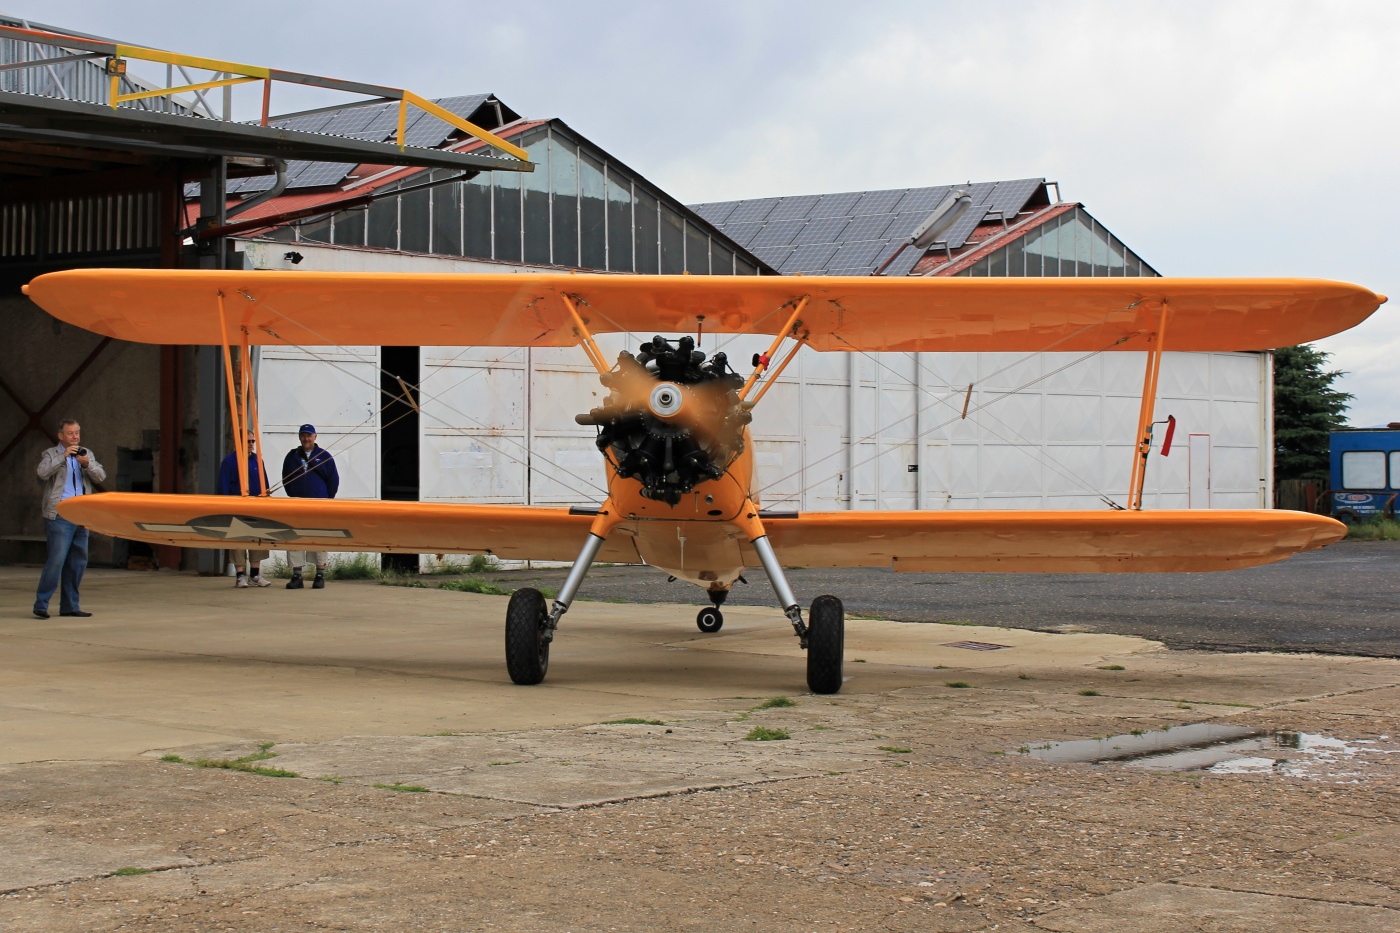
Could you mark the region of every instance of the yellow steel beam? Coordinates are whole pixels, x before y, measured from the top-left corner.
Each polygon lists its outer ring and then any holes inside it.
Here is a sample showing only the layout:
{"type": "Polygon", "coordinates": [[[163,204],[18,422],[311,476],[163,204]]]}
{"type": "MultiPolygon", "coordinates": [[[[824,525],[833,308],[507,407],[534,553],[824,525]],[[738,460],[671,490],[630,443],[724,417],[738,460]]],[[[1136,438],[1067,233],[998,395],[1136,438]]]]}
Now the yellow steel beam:
{"type": "Polygon", "coordinates": [[[176,87],[138,92],[127,94],[114,94],[112,104],[113,108],[119,103],[123,102],[191,91],[198,91],[216,87],[234,85],[258,81],[264,79],[252,77],[234,77],[176,87]]]}
{"type": "Polygon", "coordinates": [[[257,78],[267,78],[271,76],[271,69],[262,67],[170,52],[163,50],[117,44],[115,48],[116,57],[127,57],[179,66],[194,67],[216,72],[221,72],[257,78]]]}
{"type": "MultiPolygon", "coordinates": [[[[525,150],[508,142],[492,133],[409,91],[404,90],[402,99],[424,111],[468,133],[478,139],[523,161],[529,161],[529,155],[525,150]]],[[[398,143],[403,146],[402,135],[398,143]]]]}

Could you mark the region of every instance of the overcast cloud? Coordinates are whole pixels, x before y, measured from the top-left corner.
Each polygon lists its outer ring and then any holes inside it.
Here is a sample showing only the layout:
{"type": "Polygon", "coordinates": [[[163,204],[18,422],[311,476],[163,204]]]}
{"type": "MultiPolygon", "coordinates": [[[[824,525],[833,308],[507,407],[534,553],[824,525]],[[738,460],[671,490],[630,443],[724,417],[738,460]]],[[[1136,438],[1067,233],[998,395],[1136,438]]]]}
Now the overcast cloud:
{"type": "MultiPolygon", "coordinates": [[[[1132,2],[1128,0],[894,4],[719,2],[682,5],[656,2],[404,3],[245,0],[240,4],[0,0],[9,12],[49,23],[177,51],[408,88],[431,98],[491,90],[523,115],[560,119],[686,202],[1042,176],[1059,182],[1064,198],[1078,201],[1166,275],[1293,276],[1345,279],[1398,298],[1364,325],[1319,344],[1344,371],[1354,425],[1400,420],[1395,361],[1400,360],[1400,277],[1395,266],[1396,156],[1400,129],[1400,5],[1389,2],[1132,2]]],[[[341,98],[285,96],[274,111],[329,104],[341,98]]]]}

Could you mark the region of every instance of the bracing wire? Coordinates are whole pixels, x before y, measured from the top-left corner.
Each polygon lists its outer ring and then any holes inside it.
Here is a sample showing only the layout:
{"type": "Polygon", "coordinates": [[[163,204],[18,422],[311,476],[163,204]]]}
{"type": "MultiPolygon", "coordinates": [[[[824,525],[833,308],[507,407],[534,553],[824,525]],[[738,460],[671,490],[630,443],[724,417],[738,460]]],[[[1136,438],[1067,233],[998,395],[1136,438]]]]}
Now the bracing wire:
{"type": "MultiPolygon", "coordinates": [[[[474,442],[516,463],[532,468],[538,460],[564,476],[579,480],[593,491],[584,490],[558,477],[552,477],[553,481],[585,499],[590,499],[600,492],[605,498],[606,490],[568,471],[560,465],[533,452],[527,445],[509,438],[502,438],[525,452],[524,458],[490,443],[479,436],[471,436],[474,442]]],[[[360,362],[373,367],[377,373],[399,379],[397,375],[389,372],[376,361],[334,341],[246,292],[240,292],[247,299],[263,305],[283,319],[315,336],[329,345],[360,362]]],[[[274,331],[264,328],[270,335],[349,376],[356,381],[374,388],[376,392],[382,392],[382,388],[359,374],[342,366],[336,361],[286,339],[274,331]]],[[[478,427],[489,430],[491,426],[459,409],[440,397],[429,396],[429,400],[478,427]]],[[[450,429],[458,427],[430,410],[422,409],[425,413],[450,429]]],[[[411,387],[421,394],[421,386],[415,385],[411,387]]]]}
{"type": "MultiPolygon", "coordinates": [[[[993,404],[1022,391],[1130,339],[1130,335],[1118,339],[1020,385],[995,395],[968,409],[967,416],[983,411],[993,404]]],[[[869,443],[877,439],[884,432],[917,417],[936,404],[949,404],[952,392],[941,398],[937,398],[928,406],[919,407],[916,401],[916,412],[876,428],[873,432],[851,442],[852,446],[869,443]]],[[[1051,459],[1047,458],[1037,445],[1026,443],[1025,447],[1031,450],[1044,464],[1088,492],[1113,505],[1112,500],[1051,459]]],[[[877,451],[873,454],[845,465],[831,474],[805,484],[796,495],[800,495],[813,487],[830,481],[846,471],[866,464],[884,455],[887,451],[877,451]]],[[[962,419],[964,414],[959,408],[957,415],[921,430],[913,440],[917,441],[962,419]]],[[[988,379],[1022,364],[1036,354],[1030,354],[1011,363],[984,378],[988,379]]],[[[805,470],[840,455],[845,451],[836,451],[806,465],[805,470]]],[[[796,470],[773,480],[770,485],[775,486],[798,475],[796,470]]],[[[982,426],[999,439],[1008,443],[1012,442],[982,422],[982,426]]],[[[936,373],[919,363],[920,368],[946,384],[936,373]]],[[[1057,343],[1075,336],[1070,334],[1057,343]]]]}

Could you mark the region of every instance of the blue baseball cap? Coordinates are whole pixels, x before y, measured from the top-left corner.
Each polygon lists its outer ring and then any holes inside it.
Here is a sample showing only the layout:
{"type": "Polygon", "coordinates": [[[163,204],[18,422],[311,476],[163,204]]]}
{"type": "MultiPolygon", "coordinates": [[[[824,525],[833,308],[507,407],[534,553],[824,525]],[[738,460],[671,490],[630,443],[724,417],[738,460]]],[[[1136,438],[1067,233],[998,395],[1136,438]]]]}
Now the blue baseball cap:
{"type": "Polygon", "coordinates": [[[302,424],[299,429],[299,434],[316,434],[317,432],[313,424],[302,424]]]}

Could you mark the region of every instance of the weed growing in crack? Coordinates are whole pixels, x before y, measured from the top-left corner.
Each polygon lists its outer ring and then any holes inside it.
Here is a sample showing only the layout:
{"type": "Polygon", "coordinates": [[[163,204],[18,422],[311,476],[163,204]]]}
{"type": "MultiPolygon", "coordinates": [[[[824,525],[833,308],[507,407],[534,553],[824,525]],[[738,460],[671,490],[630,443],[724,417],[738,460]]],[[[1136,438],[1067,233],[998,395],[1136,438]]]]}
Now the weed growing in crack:
{"type": "Polygon", "coordinates": [[[779,728],[755,727],[745,736],[745,740],[750,741],[777,741],[790,739],[790,735],[787,729],[779,728]]]}

